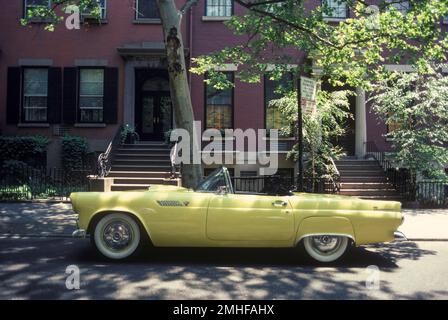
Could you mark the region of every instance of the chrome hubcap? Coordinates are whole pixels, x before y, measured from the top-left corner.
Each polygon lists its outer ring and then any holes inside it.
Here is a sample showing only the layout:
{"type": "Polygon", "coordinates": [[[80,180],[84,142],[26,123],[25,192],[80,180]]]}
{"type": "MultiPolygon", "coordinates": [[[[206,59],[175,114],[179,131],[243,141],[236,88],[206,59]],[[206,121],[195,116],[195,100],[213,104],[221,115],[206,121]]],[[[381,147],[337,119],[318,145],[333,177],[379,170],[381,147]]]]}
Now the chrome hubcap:
{"type": "Polygon", "coordinates": [[[124,249],[129,246],[132,241],[132,231],[130,226],[126,222],[122,221],[113,221],[106,225],[103,232],[103,241],[106,246],[111,249],[117,251],[124,249]]]}
{"type": "Polygon", "coordinates": [[[329,255],[333,253],[338,250],[341,245],[341,237],[335,236],[324,235],[322,236],[313,236],[311,241],[314,249],[318,251],[319,253],[329,255]]]}

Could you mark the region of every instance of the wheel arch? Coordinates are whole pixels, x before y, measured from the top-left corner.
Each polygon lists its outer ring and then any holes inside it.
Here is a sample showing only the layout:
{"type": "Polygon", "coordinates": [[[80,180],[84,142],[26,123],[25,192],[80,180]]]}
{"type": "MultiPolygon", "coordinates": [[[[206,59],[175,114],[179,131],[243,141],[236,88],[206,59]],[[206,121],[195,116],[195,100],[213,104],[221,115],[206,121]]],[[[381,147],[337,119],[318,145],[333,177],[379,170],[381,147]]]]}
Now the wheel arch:
{"type": "Polygon", "coordinates": [[[88,225],[87,230],[87,234],[92,235],[94,231],[94,229],[97,223],[105,216],[109,214],[120,213],[128,216],[135,220],[135,222],[139,225],[142,236],[147,239],[151,245],[152,241],[150,233],[148,228],[142,219],[136,214],[128,211],[118,210],[103,210],[94,214],[91,218],[88,225]]]}
{"type": "Polygon", "coordinates": [[[304,219],[300,224],[296,233],[295,243],[296,247],[304,238],[311,236],[329,235],[336,236],[343,236],[349,238],[356,245],[356,238],[355,234],[354,229],[349,219],[344,217],[310,217],[304,219]]]}

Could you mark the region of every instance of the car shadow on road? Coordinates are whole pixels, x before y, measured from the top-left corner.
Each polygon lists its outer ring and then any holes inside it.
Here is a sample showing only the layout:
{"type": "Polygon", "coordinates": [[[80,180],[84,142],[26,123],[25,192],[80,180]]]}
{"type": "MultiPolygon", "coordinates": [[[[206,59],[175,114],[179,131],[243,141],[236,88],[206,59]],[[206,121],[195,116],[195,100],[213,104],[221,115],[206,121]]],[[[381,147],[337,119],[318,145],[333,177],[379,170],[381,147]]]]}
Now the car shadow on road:
{"type": "MultiPolygon", "coordinates": [[[[331,263],[319,263],[308,258],[304,252],[298,249],[282,248],[170,248],[158,248],[144,247],[138,256],[128,260],[127,263],[136,264],[160,264],[224,266],[241,267],[249,266],[268,267],[278,266],[327,267],[350,268],[364,268],[371,265],[375,265],[381,268],[396,269],[398,260],[416,260],[426,255],[434,255],[434,251],[420,249],[415,242],[406,241],[350,248],[349,252],[337,262],[331,263]]],[[[92,248],[84,248],[84,250],[77,253],[77,258],[86,263],[122,263],[100,257],[92,248]]]]}
{"type": "MultiPolygon", "coordinates": [[[[398,264],[404,260],[418,260],[437,252],[422,249],[412,242],[391,243],[353,249],[348,256],[338,263],[322,265],[308,261],[291,249],[232,249],[210,248],[161,248],[146,250],[137,258],[122,262],[113,262],[98,257],[87,240],[73,239],[63,239],[53,240],[41,240],[0,242],[0,280],[2,284],[1,298],[13,297],[29,299],[196,299],[365,299],[372,298],[365,286],[365,277],[362,269],[370,265],[376,265],[384,272],[394,272],[399,270],[398,264]],[[67,265],[77,265],[81,272],[81,289],[73,291],[65,289],[67,265]]],[[[429,298],[437,296],[438,292],[411,293],[407,296],[397,293],[391,284],[382,280],[381,291],[389,297],[410,298],[429,298]]]]}

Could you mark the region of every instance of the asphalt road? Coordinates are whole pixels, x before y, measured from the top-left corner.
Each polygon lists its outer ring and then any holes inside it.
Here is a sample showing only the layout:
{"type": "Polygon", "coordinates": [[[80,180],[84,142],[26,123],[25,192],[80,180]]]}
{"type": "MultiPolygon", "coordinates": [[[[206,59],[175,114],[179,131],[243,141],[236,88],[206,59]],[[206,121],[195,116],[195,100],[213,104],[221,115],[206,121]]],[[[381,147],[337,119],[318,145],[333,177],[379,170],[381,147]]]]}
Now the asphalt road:
{"type": "Polygon", "coordinates": [[[291,250],[255,249],[158,249],[146,250],[140,258],[123,263],[110,262],[98,258],[91,248],[88,240],[55,238],[0,238],[0,299],[7,299],[378,299],[448,299],[448,242],[403,242],[353,249],[350,255],[339,263],[324,266],[308,262],[291,250]],[[66,267],[74,264],[80,269],[80,290],[70,290],[66,289],[66,267]],[[375,273],[374,269],[365,269],[369,266],[376,266],[380,273],[375,273]],[[366,279],[371,286],[366,287],[366,279]]]}

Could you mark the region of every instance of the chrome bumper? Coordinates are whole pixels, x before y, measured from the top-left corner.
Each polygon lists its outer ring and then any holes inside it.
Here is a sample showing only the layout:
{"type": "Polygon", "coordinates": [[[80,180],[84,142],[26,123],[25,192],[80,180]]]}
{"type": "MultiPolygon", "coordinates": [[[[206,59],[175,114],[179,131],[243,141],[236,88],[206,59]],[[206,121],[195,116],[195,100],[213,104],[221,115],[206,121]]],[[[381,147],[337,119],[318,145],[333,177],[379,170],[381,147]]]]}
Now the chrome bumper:
{"type": "Polygon", "coordinates": [[[85,238],[86,236],[86,230],[82,229],[78,229],[76,230],[72,233],[72,237],[77,238],[85,238]]]}
{"type": "Polygon", "coordinates": [[[395,231],[394,234],[395,241],[407,241],[407,239],[405,235],[401,232],[399,231],[395,231]]]}

